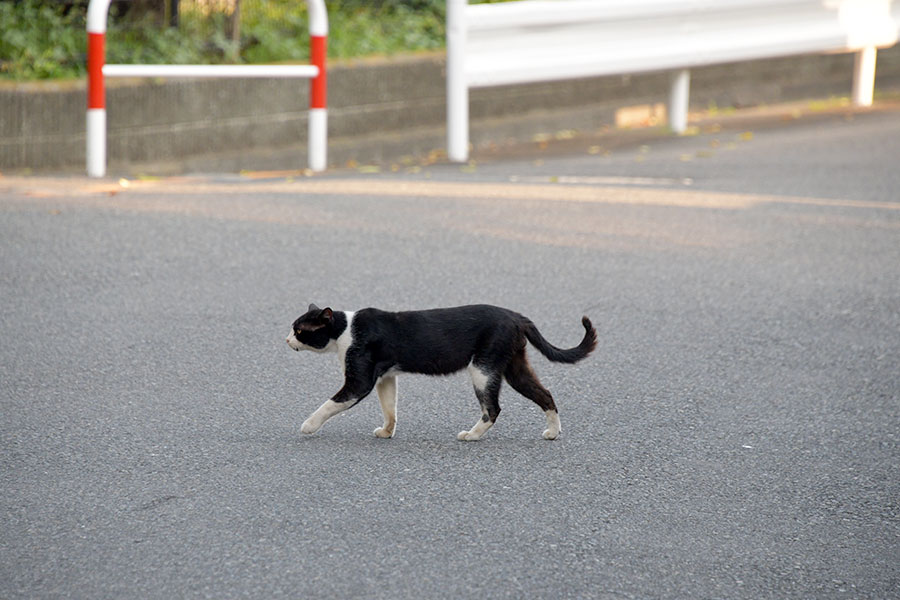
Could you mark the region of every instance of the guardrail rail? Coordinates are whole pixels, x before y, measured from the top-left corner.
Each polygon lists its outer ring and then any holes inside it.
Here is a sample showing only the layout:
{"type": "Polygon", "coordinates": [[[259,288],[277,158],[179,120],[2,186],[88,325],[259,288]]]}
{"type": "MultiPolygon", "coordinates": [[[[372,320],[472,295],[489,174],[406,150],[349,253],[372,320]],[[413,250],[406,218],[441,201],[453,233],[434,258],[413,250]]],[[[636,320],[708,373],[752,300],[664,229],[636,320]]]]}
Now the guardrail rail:
{"type": "Polygon", "coordinates": [[[872,104],[877,48],[895,45],[900,27],[900,2],[885,0],[529,0],[469,6],[466,0],[447,0],[447,93],[448,157],[459,163],[468,160],[469,144],[468,90],[472,88],[607,75],[620,75],[654,71],[671,71],[668,109],[669,125],[674,132],[683,133],[687,127],[691,67],[813,53],[856,52],[851,100],[860,107],[872,104]]]}

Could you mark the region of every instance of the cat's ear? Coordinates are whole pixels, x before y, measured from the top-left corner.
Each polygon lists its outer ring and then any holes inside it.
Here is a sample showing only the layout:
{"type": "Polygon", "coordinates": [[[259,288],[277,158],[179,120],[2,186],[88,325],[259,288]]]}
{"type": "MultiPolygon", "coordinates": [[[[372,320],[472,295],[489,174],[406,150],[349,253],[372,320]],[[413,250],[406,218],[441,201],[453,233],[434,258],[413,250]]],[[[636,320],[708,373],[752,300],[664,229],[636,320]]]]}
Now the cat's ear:
{"type": "Polygon", "coordinates": [[[321,310],[319,317],[320,320],[330,322],[333,320],[333,311],[329,306],[321,310]]]}
{"type": "Polygon", "coordinates": [[[315,305],[315,304],[311,303],[308,308],[308,312],[312,312],[321,310],[315,305]]]}

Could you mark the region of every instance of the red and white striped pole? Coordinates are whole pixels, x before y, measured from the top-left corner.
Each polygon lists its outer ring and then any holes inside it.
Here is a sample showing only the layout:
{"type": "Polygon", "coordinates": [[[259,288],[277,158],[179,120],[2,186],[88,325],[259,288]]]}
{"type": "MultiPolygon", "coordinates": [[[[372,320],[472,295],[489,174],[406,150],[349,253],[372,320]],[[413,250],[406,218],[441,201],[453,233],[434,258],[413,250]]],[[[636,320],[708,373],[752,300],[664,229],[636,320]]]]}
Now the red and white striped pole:
{"type": "Polygon", "coordinates": [[[324,171],[327,166],[327,73],[326,69],[328,22],[325,0],[309,0],[308,4],[311,64],[319,69],[318,75],[310,81],[310,107],[308,137],[308,160],[309,168],[313,171],[324,171]]]}
{"type": "Polygon", "coordinates": [[[90,0],[87,16],[87,35],[88,39],[87,58],[87,82],[86,147],[86,164],[88,177],[104,177],[106,168],[106,122],[105,89],[103,70],[105,59],[105,40],[108,8],[111,0],[90,0]]]}
{"type": "Polygon", "coordinates": [[[321,171],[327,168],[327,79],[326,66],[328,19],[325,0],[307,0],[312,65],[105,65],[105,39],[108,11],[111,0],[90,0],[87,16],[88,52],[88,84],[86,130],[86,150],[87,174],[92,177],[103,177],[106,172],[106,139],[105,77],[303,77],[311,79],[308,142],[308,162],[310,170],[321,171]]]}

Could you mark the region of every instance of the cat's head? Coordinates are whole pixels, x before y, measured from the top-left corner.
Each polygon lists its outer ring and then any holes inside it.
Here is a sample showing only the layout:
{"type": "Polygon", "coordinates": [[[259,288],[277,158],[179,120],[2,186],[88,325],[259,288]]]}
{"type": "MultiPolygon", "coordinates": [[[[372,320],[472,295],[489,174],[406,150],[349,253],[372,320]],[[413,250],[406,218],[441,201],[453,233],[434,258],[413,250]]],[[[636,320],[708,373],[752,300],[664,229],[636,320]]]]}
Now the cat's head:
{"type": "Polygon", "coordinates": [[[307,312],[295,320],[290,333],[286,340],[290,347],[296,351],[307,350],[318,352],[326,352],[334,349],[334,342],[341,332],[336,331],[335,314],[331,308],[320,309],[314,304],[310,304],[307,312]]]}

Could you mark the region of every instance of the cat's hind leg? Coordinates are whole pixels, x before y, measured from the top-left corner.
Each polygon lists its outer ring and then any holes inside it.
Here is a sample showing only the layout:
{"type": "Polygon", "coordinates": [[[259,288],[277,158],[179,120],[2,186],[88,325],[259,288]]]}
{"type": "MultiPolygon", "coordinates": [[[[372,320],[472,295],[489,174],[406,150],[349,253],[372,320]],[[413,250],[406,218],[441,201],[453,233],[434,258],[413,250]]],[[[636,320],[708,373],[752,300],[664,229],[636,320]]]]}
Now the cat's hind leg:
{"type": "Polygon", "coordinates": [[[385,376],[378,380],[375,387],[379,400],[384,420],[383,426],[374,430],[374,436],[381,438],[390,438],[394,435],[396,424],[397,388],[397,380],[396,376],[385,376]]]}
{"type": "Polygon", "coordinates": [[[560,435],[561,429],[557,408],[551,394],[540,382],[529,364],[524,348],[516,354],[507,366],[504,373],[506,381],[519,393],[533,401],[544,411],[547,422],[547,427],[543,434],[543,438],[549,440],[555,439],[560,435]]]}
{"type": "Polygon", "coordinates": [[[501,378],[498,373],[493,373],[490,369],[476,365],[474,361],[468,366],[468,371],[472,380],[474,389],[482,410],[482,417],[470,430],[460,432],[457,437],[462,441],[477,441],[492,427],[500,412],[499,397],[501,378]]]}

